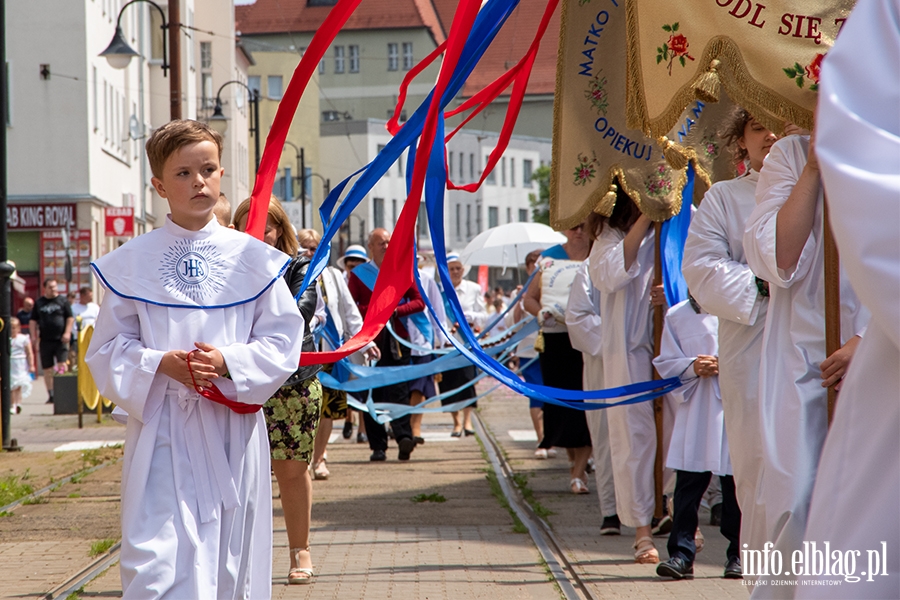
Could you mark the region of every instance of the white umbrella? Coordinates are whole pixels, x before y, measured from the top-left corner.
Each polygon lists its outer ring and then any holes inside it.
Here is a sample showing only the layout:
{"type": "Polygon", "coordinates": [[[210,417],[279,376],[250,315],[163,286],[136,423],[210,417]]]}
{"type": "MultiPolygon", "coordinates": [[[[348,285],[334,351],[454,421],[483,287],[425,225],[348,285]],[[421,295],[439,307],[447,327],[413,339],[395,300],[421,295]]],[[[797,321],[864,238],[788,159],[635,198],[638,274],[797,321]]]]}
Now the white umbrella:
{"type": "Polygon", "coordinates": [[[567,242],[565,236],[546,225],[535,223],[518,222],[499,226],[486,230],[474,238],[460,253],[461,263],[468,265],[484,265],[500,267],[516,267],[525,262],[525,257],[534,250],[543,250],[555,245],[567,242]]]}

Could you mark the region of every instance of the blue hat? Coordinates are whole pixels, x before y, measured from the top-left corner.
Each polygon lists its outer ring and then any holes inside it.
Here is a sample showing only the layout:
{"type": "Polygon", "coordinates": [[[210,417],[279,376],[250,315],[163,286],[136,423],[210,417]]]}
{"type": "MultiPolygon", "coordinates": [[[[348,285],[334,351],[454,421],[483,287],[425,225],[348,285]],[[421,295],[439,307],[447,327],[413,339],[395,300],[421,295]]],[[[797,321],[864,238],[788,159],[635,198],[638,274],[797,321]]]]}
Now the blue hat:
{"type": "Polygon", "coordinates": [[[447,254],[447,263],[454,262],[462,262],[460,258],[460,255],[456,252],[451,252],[447,254]]]}
{"type": "Polygon", "coordinates": [[[364,261],[368,261],[369,257],[367,256],[366,249],[360,245],[353,244],[349,246],[342,257],[337,260],[337,264],[341,269],[345,269],[345,259],[355,259],[364,261]]]}

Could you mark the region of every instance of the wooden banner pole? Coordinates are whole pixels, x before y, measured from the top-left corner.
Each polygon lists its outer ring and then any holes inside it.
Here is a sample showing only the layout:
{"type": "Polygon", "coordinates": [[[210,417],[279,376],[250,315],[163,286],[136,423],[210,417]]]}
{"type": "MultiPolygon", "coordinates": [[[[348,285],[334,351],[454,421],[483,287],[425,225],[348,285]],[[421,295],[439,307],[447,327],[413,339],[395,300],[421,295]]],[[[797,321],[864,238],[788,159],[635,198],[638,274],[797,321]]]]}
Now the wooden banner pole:
{"type": "MultiPolygon", "coordinates": [[[[654,518],[661,519],[663,515],[663,459],[664,455],[663,440],[663,397],[653,399],[653,407],[656,431],[656,452],[654,468],[655,505],[654,518]]],[[[653,282],[654,287],[662,284],[661,231],[661,223],[655,223],[655,262],[653,282]]],[[[653,306],[654,359],[660,353],[664,314],[663,313],[663,306],[653,306]]],[[[661,379],[654,366],[653,373],[653,379],[661,379]]]]}
{"type": "MultiPolygon", "coordinates": [[[[824,224],[823,233],[824,255],[825,329],[826,356],[830,356],[842,347],[841,330],[840,277],[840,262],[837,248],[830,224],[828,204],[826,195],[824,203],[824,224]]],[[[827,389],[827,415],[829,428],[832,422],[837,396],[834,384],[827,389]]]]}

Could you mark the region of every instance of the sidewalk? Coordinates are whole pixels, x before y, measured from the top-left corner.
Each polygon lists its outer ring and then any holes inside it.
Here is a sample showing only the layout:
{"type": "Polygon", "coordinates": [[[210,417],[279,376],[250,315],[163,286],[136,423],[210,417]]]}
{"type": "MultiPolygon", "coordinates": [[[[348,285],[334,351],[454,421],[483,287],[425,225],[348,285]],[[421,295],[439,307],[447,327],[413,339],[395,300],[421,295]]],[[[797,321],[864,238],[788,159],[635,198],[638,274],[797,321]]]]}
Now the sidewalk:
{"type": "MultiPolygon", "coordinates": [[[[512,518],[492,494],[485,472],[489,467],[475,438],[450,438],[450,415],[426,415],[423,433],[428,442],[414,451],[411,462],[396,461],[396,446],[390,445],[387,463],[369,463],[369,446],[345,441],[335,432],[329,451],[330,480],[315,481],[311,545],[316,576],[309,586],[286,586],[289,564],[288,547],[276,485],[272,598],[347,598],[557,599],[561,597],[528,534],[514,533],[512,518]],[[445,502],[415,501],[417,496],[432,496],[445,502]]],[[[716,529],[706,526],[708,514],[700,513],[707,545],[697,559],[694,581],[671,582],[658,578],[652,565],[634,565],[632,554],[633,531],[623,528],[622,536],[599,536],[600,513],[593,480],[590,495],[576,496],[568,491],[568,470],[563,451],[557,459],[540,461],[533,458],[534,441],[526,441],[531,427],[526,400],[502,388],[480,402],[481,419],[497,437],[516,472],[525,475],[537,501],[553,512],[547,519],[580,574],[597,598],[747,598],[749,588],[736,581],[721,580],[725,542],[716,529]]],[[[0,559],[5,568],[4,598],[35,598],[90,562],[85,550],[100,534],[96,524],[85,529],[81,541],[69,530],[65,542],[28,541],[0,542],[0,559]]],[[[14,432],[28,452],[65,441],[123,438],[121,425],[95,425],[96,417],[85,417],[85,429],[78,431],[76,417],[51,417],[35,392],[23,415],[13,416],[14,432]]],[[[104,515],[118,514],[115,485],[121,469],[117,466],[100,470],[84,480],[97,491],[89,501],[104,501],[104,515]]],[[[17,508],[17,516],[78,512],[65,486],[47,504],[17,508]]],[[[121,593],[117,565],[87,586],[81,597],[118,597],[121,593]]],[[[665,538],[655,538],[661,557],[665,557],[665,538]]]]}

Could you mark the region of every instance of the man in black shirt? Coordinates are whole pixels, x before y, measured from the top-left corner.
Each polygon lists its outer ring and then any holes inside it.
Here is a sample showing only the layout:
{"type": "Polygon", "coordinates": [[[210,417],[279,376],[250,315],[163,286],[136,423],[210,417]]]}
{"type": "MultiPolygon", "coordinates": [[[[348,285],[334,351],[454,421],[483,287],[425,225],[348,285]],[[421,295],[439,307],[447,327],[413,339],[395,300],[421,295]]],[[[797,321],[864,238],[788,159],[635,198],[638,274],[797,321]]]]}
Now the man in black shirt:
{"type": "Polygon", "coordinates": [[[43,284],[43,294],[35,303],[29,324],[32,343],[38,350],[49,396],[48,403],[53,403],[53,377],[55,364],[58,371],[65,372],[67,367],[66,359],[74,321],[71,307],[65,297],[59,295],[56,279],[46,279],[43,284]]]}

